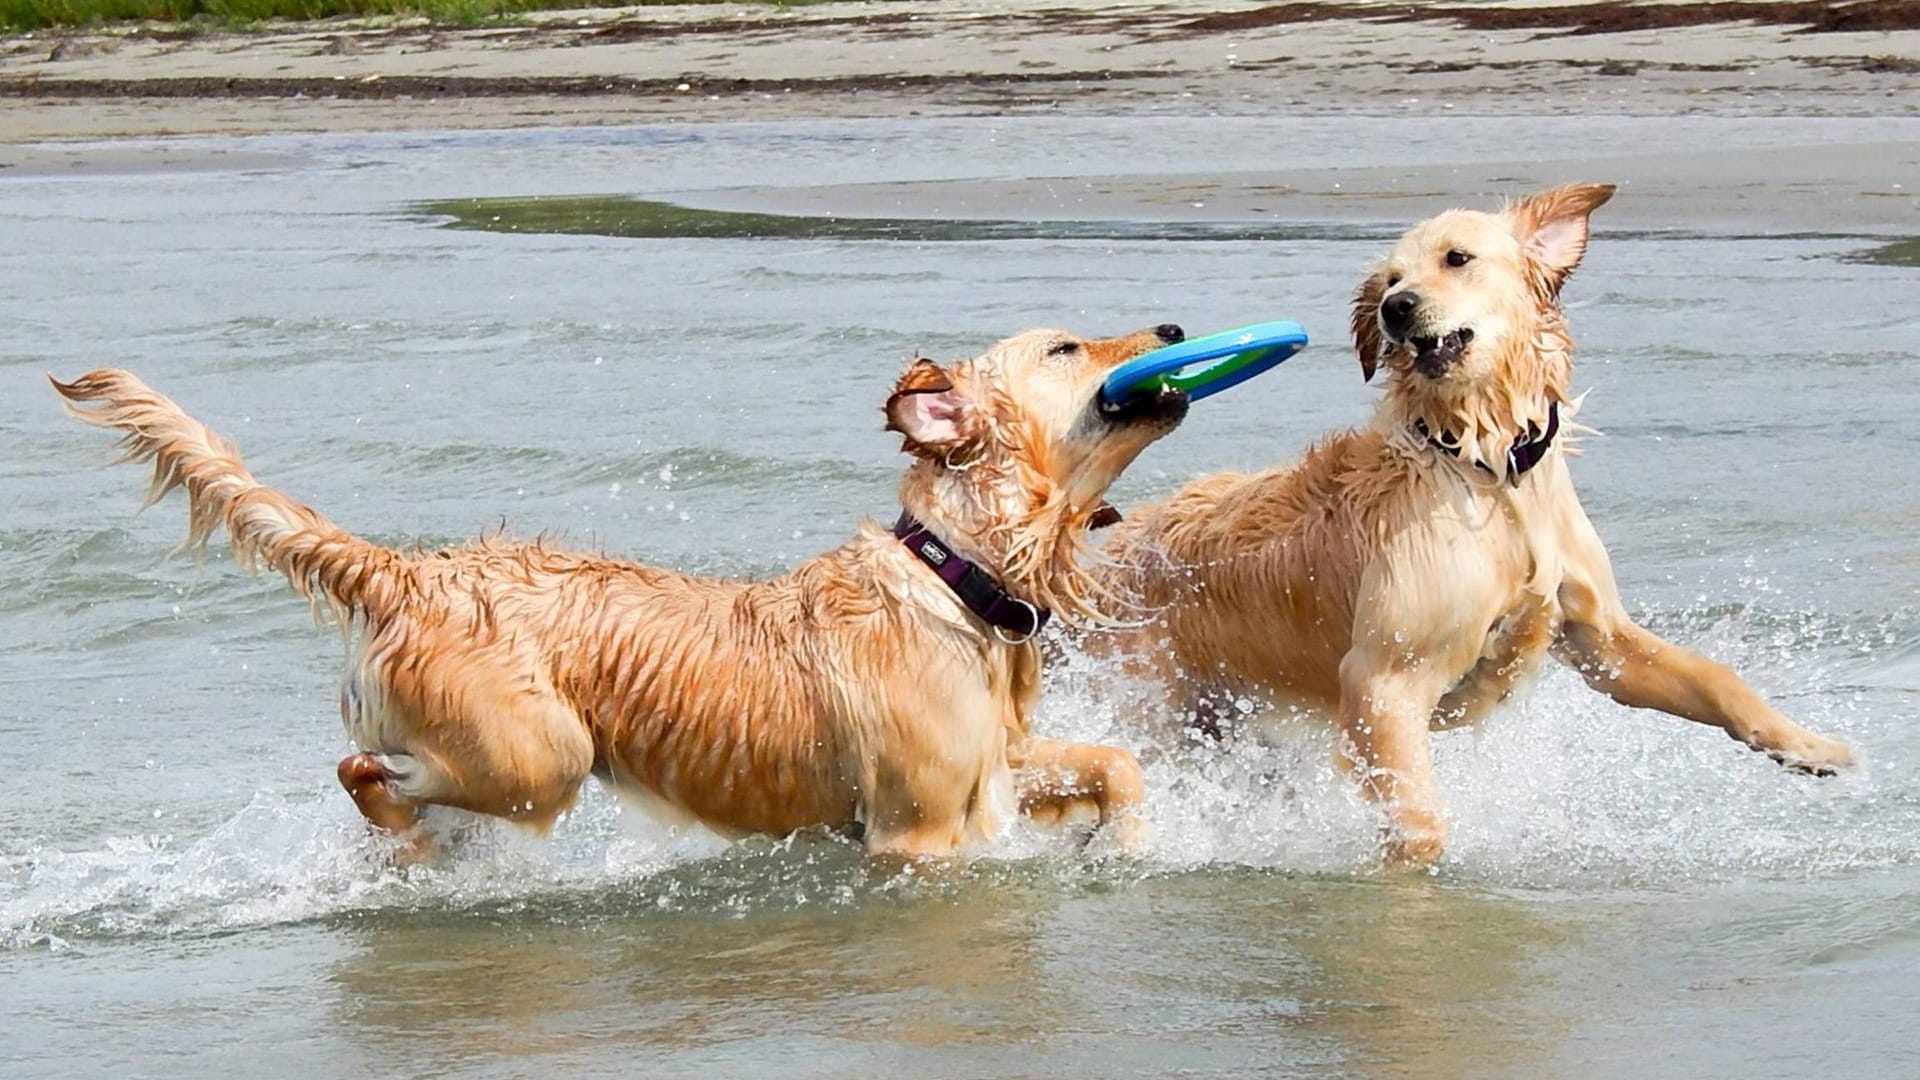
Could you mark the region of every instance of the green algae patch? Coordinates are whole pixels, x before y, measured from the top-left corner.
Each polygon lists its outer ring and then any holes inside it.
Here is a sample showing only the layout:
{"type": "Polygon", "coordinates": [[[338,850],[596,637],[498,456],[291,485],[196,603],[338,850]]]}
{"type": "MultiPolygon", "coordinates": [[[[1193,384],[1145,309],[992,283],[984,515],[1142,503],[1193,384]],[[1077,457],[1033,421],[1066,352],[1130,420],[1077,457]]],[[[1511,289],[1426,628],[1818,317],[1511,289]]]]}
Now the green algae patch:
{"type": "Polygon", "coordinates": [[[417,204],[418,213],[447,219],[442,224],[449,228],[506,233],[590,235],[642,239],[747,239],[876,240],[931,242],[1031,239],[1096,240],[1255,240],[1351,238],[1354,229],[1245,222],[936,219],[785,215],[756,212],[704,209],[622,196],[565,196],[456,199],[417,204]]]}
{"type": "MultiPolygon", "coordinates": [[[[909,240],[951,239],[955,222],[869,218],[811,217],[691,208],[664,202],[617,196],[492,198],[447,200],[421,204],[422,212],[450,218],[446,227],[506,233],[572,234],[644,239],[696,238],[715,239],[886,239],[909,240]]],[[[993,226],[1004,223],[967,223],[993,226]]]]}
{"type": "Polygon", "coordinates": [[[1920,267],[1920,236],[1888,243],[1856,256],[1854,261],[1882,265],[1909,267],[1920,267]]]}

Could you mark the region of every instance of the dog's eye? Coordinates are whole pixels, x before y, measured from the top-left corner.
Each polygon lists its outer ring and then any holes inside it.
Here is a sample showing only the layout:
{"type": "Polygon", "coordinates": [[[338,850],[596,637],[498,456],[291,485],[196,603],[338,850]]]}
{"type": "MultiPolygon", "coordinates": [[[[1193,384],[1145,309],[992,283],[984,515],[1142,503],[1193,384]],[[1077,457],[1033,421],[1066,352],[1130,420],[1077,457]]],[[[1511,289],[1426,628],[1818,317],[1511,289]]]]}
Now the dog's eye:
{"type": "Polygon", "coordinates": [[[1071,354],[1079,349],[1079,343],[1075,341],[1064,341],[1053,345],[1047,351],[1048,356],[1063,356],[1071,354]]]}
{"type": "Polygon", "coordinates": [[[1390,274],[1386,281],[1387,287],[1390,289],[1398,285],[1402,281],[1402,276],[1398,274],[1390,274]]]}
{"type": "Polygon", "coordinates": [[[1474,255],[1458,249],[1454,249],[1447,252],[1445,259],[1448,266],[1454,268],[1463,267],[1474,259],[1474,255]]]}

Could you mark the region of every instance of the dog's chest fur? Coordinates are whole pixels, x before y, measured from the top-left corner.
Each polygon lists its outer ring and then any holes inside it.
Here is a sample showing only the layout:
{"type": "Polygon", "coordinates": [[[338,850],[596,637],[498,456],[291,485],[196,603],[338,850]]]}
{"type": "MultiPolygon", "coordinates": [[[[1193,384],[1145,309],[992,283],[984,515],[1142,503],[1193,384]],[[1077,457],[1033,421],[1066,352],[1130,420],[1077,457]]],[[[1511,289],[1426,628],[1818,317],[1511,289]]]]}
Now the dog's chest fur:
{"type": "Polygon", "coordinates": [[[1520,485],[1439,486],[1450,493],[1455,510],[1433,514],[1433,534],[1419,541],[1462,553],[1454,568],[1461,578],[1456,588],[1444,591],[1438,601],[1443,607],[1424,646],[1436,663],[1450,663],[1460,671],[1435,717],[1436,726],[1473,722],[1528,681],[1558,635],[1563,615],[1558,592],[1565,572],[1563,507],[1578,504],[1563,462],[1557,455],[1520,485]]]}

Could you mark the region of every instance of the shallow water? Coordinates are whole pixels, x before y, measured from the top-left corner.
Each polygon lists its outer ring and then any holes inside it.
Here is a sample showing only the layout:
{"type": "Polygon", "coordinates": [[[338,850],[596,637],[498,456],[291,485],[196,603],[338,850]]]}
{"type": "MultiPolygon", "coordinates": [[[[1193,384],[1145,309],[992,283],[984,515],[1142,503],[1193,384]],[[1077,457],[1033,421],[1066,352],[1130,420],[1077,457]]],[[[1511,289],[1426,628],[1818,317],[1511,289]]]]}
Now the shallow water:
{"type": "Polygon", "coordinates": [[[1135,859],[1020,827],[982,856],[945,865],[874,864],[826,836],[725,845],[636,822],[596,789],[546,842],[488,823],[455,825],[457,855],[440,868],[393,872],[331,777],[345,746],[333,702],[341,648],[278,583],[165,553],[185,532],[178,500],[133,517],[145,478],[113,468],[106,436],[63,419],[39,376],[113,363],[134,369],[241,444],[257,474],[384,542],[456,542],[499,523],[701,573],[766,574],[838,542],[862,514],[889,515],[900,456],[876,421],[887,380],[913,351],[955,356],[1035,322],[1099,334],[1174,320],[1197,332],[1271,318],[1303,321],[1320,343],[1259,383],[1208,402],[1116,490],[1124,506],[1206,471],[1271,464],[1372,405],[1338,336],[1352,285],[1395,227],[1295,222],[1284,240],[1058,236],[948,240],[633,238],[450,230],[417,211],[422,200],[614,191],[653,198],[734,184],[1257,168],[1285,146],[1290,167],[1436,162],[1490,138],[1597,153],[1913,137],[1895,121],[1453,121],[927,120],[259,140],[205,145],[305,161],[292,167],[0,183],[0,714],[0,1074],[794,1076],[1488,1075],[1895,1075],[1910,1070],[1920,983],[1920,489],[1920,384],[1908,267],[1861,261],[1865,239],[1604,232],[1568,293],[1591,436],[1575,471],[1634,610],[1662,632],[1733,664],[1795,717],[1857,745],[1864,765],[1830,782],[1788,775],[1710,731],[1613,707],[1559,671],[1483,727],[1436,740],[1457,842],[1432,878],[1374,871],[1370,817],[1329,769],[1328,736],[1307,726],[1224,754],[1202,753],[1095,700],[1108,675],[1082,661],[1059,673],[1039,726],[1135,747],[1149,766],[1154,841],[1135,859]],[[1143,144],[1204,146],[1187,160],[1139,161],[1143,144]]]}

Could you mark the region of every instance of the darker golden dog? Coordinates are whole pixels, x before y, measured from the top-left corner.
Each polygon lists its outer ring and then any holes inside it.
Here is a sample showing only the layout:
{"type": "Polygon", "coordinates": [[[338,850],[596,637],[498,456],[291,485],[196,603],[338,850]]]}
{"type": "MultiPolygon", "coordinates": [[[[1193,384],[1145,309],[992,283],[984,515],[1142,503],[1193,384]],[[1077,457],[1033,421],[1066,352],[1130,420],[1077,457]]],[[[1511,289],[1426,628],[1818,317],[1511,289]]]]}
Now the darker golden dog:
{"type": "Polygon", "coordinates": [[[1572,347],[1557,298],[1587,247],[1589,213],[1612,196],[1612,186],[1576,184],[1521,199],[1499,213],[1448,211],[1411,229],[1358,290],[1351,331],[1366,377],[1386,367],[1385,399],[1370,430],[1335,435],[1287,469],[1200,479],[1163,504],[1138,510],[1110,541],[1122,581],[1158,616],[1130,642],[1192,700],[1223,689],[1332,714],[1345,734],[1345,761],[1390,815],[1389,856],[1421,864],[1439,856],[1447,833],[1430,765],[1428,730],[1475,721],[1512,692],[1549,652],[1614,700],[1707,724],[1791,766],[1820,773],[1851,762],[1848,747],[1798,727],[1755,695],[1732,671],[1636,626],[1618,596],[1608,557],[1575,492],[1563,448],[1575,405],[1568,393],[1572,347]]]}
{"type": "Polygon", "coordinates": [[[1099,407],[1098,388],[1111,367],[1180,336],[1168,327],[1096,342],[1055,331],[1030,331],[952,366],[916,360],[887,403],[888,422],[916,457],[899,491],[913,529],[863,526],[851,541],[773,581],[701,580],[608,558],[501,541],[415,555],[373,545],[253,478],[231,445],[126,372],[99,370],[57,387],[80,419],[124,431],[128,457],[156,462],[150,502],[181,486],[190,498],[191,544],[224,526],[241,561],[272,568],[351,631],[359,645],[342,684],[342,713],[357,751],[339,764],[338,777],[369,822],[425,844],[415,822],[422,806],[439,803],[547,829],[592,773],[725,832],[785,833],[816,825],[857,832],[869,850],[936,855],[994,833],[1015,804],[1050,817],[1087,805],[1105,822],[1125,817],[1142,796],[1138,764],[1123,750],[1041,740],[1028,727],[1039,686],[1039,649],[1026,643],[1048,609],[1071,621],[1097,618],[1079,560],[1086,524],[1112,479],[1185,415],[1185,397],[1168,393],[1116,411],[1099,407]]]}

